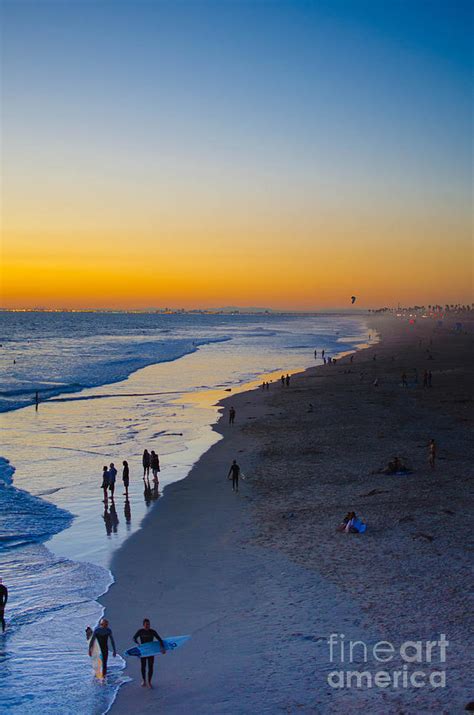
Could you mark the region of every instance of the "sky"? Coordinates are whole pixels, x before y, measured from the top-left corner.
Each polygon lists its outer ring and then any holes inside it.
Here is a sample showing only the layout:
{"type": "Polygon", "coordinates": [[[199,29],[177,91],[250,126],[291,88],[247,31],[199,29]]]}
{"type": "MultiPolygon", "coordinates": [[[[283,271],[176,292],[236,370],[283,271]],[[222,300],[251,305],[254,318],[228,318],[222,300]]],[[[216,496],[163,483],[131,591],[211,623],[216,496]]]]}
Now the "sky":
{"type": "Polygon", "coordinates": [[[1,97],[2,180],[1,189],[2,307],[120,308],[250,306],[310,310],[347,306],[356,294],[359,307],[474,301],[472,286],[472,3],[462,0],[321,0],[257,1],[55,0],[2,0],[1,97]]]}

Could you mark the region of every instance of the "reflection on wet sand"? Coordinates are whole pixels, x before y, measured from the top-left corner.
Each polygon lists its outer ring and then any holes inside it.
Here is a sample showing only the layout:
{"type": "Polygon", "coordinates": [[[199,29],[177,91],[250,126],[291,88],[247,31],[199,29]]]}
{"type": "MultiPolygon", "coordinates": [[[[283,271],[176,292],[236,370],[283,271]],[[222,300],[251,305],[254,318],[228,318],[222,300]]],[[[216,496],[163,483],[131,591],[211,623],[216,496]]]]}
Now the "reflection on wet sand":
{"type": "Polygon", "coordinates": [[[144,485],[144,499],[147,507],[149,507],[152,502],[157,500],[160,496],[159,489],[159,484],[158,479],[153,479],[153,484],[152,486],[149,479],[144,477],[143,479],[144,485]]]}
{"type": "Polygon", "coordinates": [[[107,535],[109,536],[113,533],[117,533],[117,529],[119,521],[115,505],[114,500],[110,500],[110,503],[106,500],[104,503],[104,509],[103,518],[105,525],[107,535]]]}
{"type": "Polygon", "coordinates": [[[131,509],[130,502],[128,498],[128,494],[127,494],[124,505],[124,515],[126,523],[127,529],[128,530],[130,530],[131,524],[131,509]]]}

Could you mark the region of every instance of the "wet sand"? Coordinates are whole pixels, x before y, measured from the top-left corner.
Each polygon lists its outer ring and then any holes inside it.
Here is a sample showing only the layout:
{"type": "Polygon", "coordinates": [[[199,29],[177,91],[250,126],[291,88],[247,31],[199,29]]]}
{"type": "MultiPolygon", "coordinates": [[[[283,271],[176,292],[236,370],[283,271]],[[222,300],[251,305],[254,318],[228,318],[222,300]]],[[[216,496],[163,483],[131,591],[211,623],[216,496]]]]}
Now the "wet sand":
{"type": "MultiPolygon", "coordinates": [[[[139,661],[131,660],[127,672],[134,680],[121,688],[111,713],[329,713],[342,711],[385,713],[461,712],[474,697],[469,674],[472,670],[471,641],[474,609],[471,595],[473,542],[472,531],[472,334],[454,334],[451,324],[439,329],[434,321],[419,321],[415,327],[392,318],[372,318],[382,342],[334,365],[320,366],[293,377],[289,388],[274,383],[269,391],[255,390],[229,398],[238,411],[235,426],[227,425],[227,411],[215,429],[225,437],[207,452],[184,481],[169,486],[141,529],[126,542],[111,563],[116,582],[102,600],[121,651],[127,647],[145,615],[163,636],[191,633],[194,638],[179,651],[157,658],[154,691],[140,688],[139,661]],[[446,688],[333,688],[327,682],[328,673],[343,666],[330,660],[327,639],[331,632],[372,645],[384,639],[399,647],[403,641],[436,639],[444,632],[449,642],[446,663],[419,664],[422,671],[446,669],[446,688]],[[335,528],[349,509],[354,509],[369,525],[365,535],[336,534],[335,528]],[[232,458],[237,458],[247,478],[237,496],[226,478],[232,458]],[[377,473],[396,454],[413,470],[409,476],[390,476],[377,473]],[[428,465],[428,441],[433,436],[439,445],[435,470],[428,465]],[[422,388],[424,368],[433,371],[433,388],[422,388]],[[401,373],[406,372],[409,387],[401,386],[401,373]],[[414,384],[414,367],[418,369],[418,384],[414,384]]],[[[380,671],[381,665],[361,658],[351,669],[380,671]]],[[[399,658],[381,667],[389,671],[404,664],[399,658]]]]}

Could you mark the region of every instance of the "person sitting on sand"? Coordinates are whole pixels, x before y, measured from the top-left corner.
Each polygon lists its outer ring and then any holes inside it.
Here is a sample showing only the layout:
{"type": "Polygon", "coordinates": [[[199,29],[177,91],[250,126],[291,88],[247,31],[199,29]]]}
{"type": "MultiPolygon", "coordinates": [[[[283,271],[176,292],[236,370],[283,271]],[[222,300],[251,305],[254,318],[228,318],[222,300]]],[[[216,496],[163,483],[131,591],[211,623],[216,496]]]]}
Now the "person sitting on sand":
{"type": "Polygon", "coordinates": [[[357,517],[355,512],[352,511],[347,513],[343,520],[343,522],[337,527],[337,531],[348,533],[361,533],[362,529],[361,522],[357,517]]]}
{"type": "Polygon", "coordinates": [[[380,470],[380,473],[385,474],[391,475],[398,474],[404,474],[409,473],[409,469],[404,465],[401,459],[397,455],[389,461],[388,465],[384,469],[380,470]]]}
{"type": "Polygon", "coordinates": [[[346,530],[347,525],[351,520],[354,516],[355,519],[355,512],[348,512],[343,519],[341,523],[336,529],[338,531],[342,532],[346,530]]]}

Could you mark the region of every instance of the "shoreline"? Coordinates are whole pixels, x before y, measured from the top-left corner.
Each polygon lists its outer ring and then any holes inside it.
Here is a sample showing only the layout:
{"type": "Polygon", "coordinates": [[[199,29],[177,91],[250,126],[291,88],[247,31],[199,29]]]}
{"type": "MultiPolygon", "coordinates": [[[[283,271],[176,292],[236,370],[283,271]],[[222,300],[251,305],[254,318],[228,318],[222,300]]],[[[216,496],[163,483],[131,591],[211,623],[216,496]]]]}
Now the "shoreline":
{"type": "MultiPolygon", "coordinates": [[[[451,697],[459,698],[458,707],[470,700],[465,676],[468,654],[459,642],[459,626],[454,627],[454,656],[449,665],[456,681],[445,691],[402,692],[333,690],[324,681],[329,666],[325,640],[329,632],[350,628],[350,636],[375,642],[385,636],[414,635],[423,606],[418,605],[417,619],[403,617],[399,599],[381,582],[376,589],[364,581],[380,539],[376,512],[385,509],[379,496],[362,507],[370,527],[362,543],[362,562],[354,562],[353,536],[335,535],[333,529],[350,505],[317,505],[321,523],[329,519],[332,527],[314,530],[314,519],[300,518],[308,508],[308,495],[303,494],[309,478],[304,463],[318,451],[295,454],[291,468],[302,477],[298,485],[279,484],[277,475],[290,473],[281,449],[275,449],[275,433],[288,432],[288,408],[302,407],[303,394],[314,394],[314,379],[320,378],[317,396],[321,397],[320,385],[329,385],[333,396],[339,393],[351,414],[350,395],[336,383],[348,379],[349,357],[332,366],[311,367],[295,377],[288,391],[275,384],[269,392],[257,390],[231,395],[219,404],[222,411],[231,400],[237,409],[237,424],[231,429],[221,417],[214,429],[225,437],[202,456],[185,479],[167,486],[165,497],[115,555],[110,566],[116,580],[102,599],[121,652],[128,646],[144,615],[151,618],[152,624],[163,636],[191,633],[194,637],[177,653],[157,660],[156,691],[144,691],[139,687],[138,662],[130,662],[125,672],[135,680],[121,687],[110,712],[119,714],[139,707],[144,714],[162,708],[168,713],[207,713],[294,712],[336,712],[338,707],[382,707],[389,713],[416,702],[416,711],[445,706],[451,697]],[[224,474],[232,458],[237,457],[245,474],[251,475],[234,496],[224,474]],[[383,620],[371,600],[388,598],[389,602],[383,620]],[[354,587],[348,589],[343,567],[358,575],[354,587]],[[327,545],[332,567],[321,557],[327,545]],[[320,542],[313,543],[315,530],[320,542]]],[[[400,341],[401,322],[384,318],[371,320],[382,329],[381,343],[356,353],[357,369],[387,371],[385,352],[397,349],[394,370],[414,351],[413,334],[400,341]],[[370,362],[373,351],[377,351],[377,366],[370,362]]],[[[405,547],[415,548],[418,568],[437,568],[432,553],[427,555],[423,536],[407,539],[406,528],[395,521],[381,544],[394,572],[401,569],[390,550],[401,534],[405,547]]],[[[356,479],[356,494],[369,482],[385,486],[390,477],[375,476],[367,470],[356,479]]],[[[315,416],[304,412],[289,429],[307,442],[307,422],[315,416]]],[[[415,590],[424,592],[430,581],[412,571],[415,590]]],[[[435,366],[438,373],[444,343],[453,334],[443,331],[435,366]]],[[[413,582],[403,593],[407,611],[413,604],[413,582]]],[[[426,479],[406,477],[426,494],[426,479]]],[[[433,324],[416,326],[424,342],[433,324]]],[[[469,623],[464,609],[456,614],[464,629],[469,623]]],[[[386,388],[381,382],[376,399],[383,401],[386,388]]],[[[428,630],[440,624],[434,611],[428,630]]],[[[337,428],[332,417],[325,417],[329,430],[337,428]]],[[[321,486],[340,491],[331,481],[321,486]]],[[[391,380],[389,389],[400,390],[391,380]]],[[[460,570],[464,580],[466,563],[460,570]]]]}
{"type": "MultiPolygon", "coordinates": [[[[12,410],[12,418],[9,424],[10,431],[15,435],[7,452],[18,469],[14,483],[14,488],[24,490],[41,498],[46,497],[45,501],[66,509],[68,513],[76,515],[74,535],[67,528],[54,536],[52,542],[45,544],[46,553],[52,556],[51,564],[56,563],[54,559],[59,559],[68,568],[67,564],[79,564],[84,561],[104,567],[103,560],[112,549],[130,528],[123,504],[117,506],[118,516],[120,525],[117,531],[110,532],[110,524],[102,513],[103,509],[95,498],[96,490],[95,470],[98,453],[110,453],[110,458],[116,458],[116,444],[133,445],[132,442],[115,442],[119,439],[126,440],[129,436],[129,424],[141,418],[142,404],[134,404],[135,413],[130,413],[128,401],[131,395],[141,395],[144,399],[147,419],[143,422],[143,431],[142,438],[133,442],[137,446],[144,441],[161,438],[162,432],[156,432],[156,421],[163,422],[164,415],[160,415],[155,406],[157,397],[163,396],[163,388],[153,383],[157,376],[165,385],[170,385],[176,370],[174,361],[167,364],[159,363],[134,373],[118,388],[113,388],[108,384],[98,388],[92,388],[76,396],[64,395],[64,405],[60,399],[51,400],[43,404],[38,413],[31,406],[22,412],[12,410]],[[49,491],[43,488],[43,479],[48,479],[50,459],[56,457],[56,452],[49,454],[50,450],[67,449],[61,453],[61,463],[69,463],[67,471],[72,474],[76,473],[76,465],[80,465],[86,481],[82,481],[70,485],[61,481],[56,482],[52,472],[50,482],[54,485],[59,484],[61,488],[53,490],[58,497],[49,497],[49,491]],[[39,445],[36,453],[37,465],[33,476],[29,475],[22,451],[17,448],[26,443],[29,434],[32,438],[29,445],[39,445]],[[95,397],[110,396],[111,391],[119,397],[124,398],[124,402],[110,400],[99,400],[95,402],[93,412],[83,398],[89,394],[95,397]],[[71,445],[68,431],[63,431],[63,425],[68,424],[71,417],[80,440],[71,445]],[[94,435],[104,428],[113,430],[105,433],[98,442],[94,435]],[[123,433],[116,437],[115,421],[123,433]],[[49,439],[53,434],[55,439],[51,446],[49,439]],[[109,409],[114,410],[116,414],[109,416],[109,409]],[[110,428],[111,422],[110,416],[114,421],[114,428],[110,428]],[[104,533],[104,523],[107,534],[107,539],[104,533]],[[132,382],[135,389],[129,389],[129,383],[131,388],[132,382]],[[124,517],[119,513],[124,510],[124,517]],[[91,434],[92,440],[86,436],[91,434]],[[60,435],[59,442],[56,435],[60,435]]],[[[252,374],[258,375],[262,364],[280,364],[273,359],[286,353],[277,353],[273,347],[273,353],[264,354],[249,350],[250,362],[242,362],[237,352],[235,361],[231,350],[222,350],[224,359],[215,364],[208,357],[214,353],[205,347],[197,355],[183,357],[181,365],[182,377],[176,376],[180,385],[190,384],[197,379],[194,373],[187,375],[190,365],[198,366],[196,373],[203,376],[196,384],[202,386],[216,384],[220,387],[214,392],[222,398],[231,395],[231,399],[235,399],[236,392],[246,391],[249,385],[247,381],[252,374]],[[233,383],[236,377],[240,377],[240,373],[227,371],[230,366],[245,367],[243,382],[233,383]],[[233,360],[225,360],[226,352],[233,360]]],[[[166,410],[170,406],[171,417],[182,421],[181,413],[189,433],[185,434],[186,449],[178,449],[179,458],[177,463],[172,456],[164,459],[165,475],[162,483],[166,485],[168,473],[167,466],[179,467],[179,477],[177,468],[170,470],[169,475],[179,479],[183,478],[197,458],[218,438],[211,426],[217,417],[217,408],[213,407],[211,411],[201,409],[210,406],[204,402],[215,395],[207,389],[201,391],[191,390],[188,394],[179,389],[175,391],[179,399],[175,402],[180,408],[186,406],[186,412],[182,412],[174,407],[175,398],[167,403],[166,410]],[[195,422],[198,426],[195,437],[189,441],[190,434],[189,429],[195,422]]],[[[82,624],[93,622],[103,607],[97,596],[105,590],[101,588],[96,590],[88,608],[84,601],[85,619],[79,612],[72,619],[72,628],[74,635],[74,651],[82,652],[83,628],[82,624]]],[[[143,503],[143,488],[141,479],[133,479],[134,493],[132,497],[132,524],[138,526],[143,503]],[[134,503],[139,505],[136,510],[134,503]]],[[[94,695],[95,687],[89,690],[87,680],[89,671],[87,654],[84,655],[86,669],[85,678],[76,681],[77,687],[84,684],[87,691],[84,696],[93,698],[98,692],[94,695]]],[[[298,354],[294,350],[285,357],[293,374],[296,367],[301,365],[298,354]]],[[[327,341],[326,348],[330,345],[330,349],[334,354],[337,336],[330,335],[326,336],[323,331],[322,340],[327,341]]],[[[109,563],[106,563],[104,576],[108,584],[116,577],[109,563]]],[[[115,664],[115,674],[110,680],[111,690],[115,691],[117,678],[123,671],[118,672],[118,660],[115,664]]],[[[104,688],[100,690],[100,712],[107,710],[103,703],[106,694],[104,688]]],[[[359,336],[359,321],[356,321],[354,331],[347,334],[359,336]]],[[[135,476],[139,471],[138,462],[142,455],[134,454],[136,465],[135,476]]],[[[166,420],[169,436],[174,434],[172,424],[166,420]]],[[[86,576],[88,579],[95,568],[89,569],[85,563],[86,576]]],[[[167,446],[171,446],[175,436],[166,437],[167,446]]],[[[364,340],[365,328],[360,331],[360,340],[364,340]]],[[[312,355],[304,354],[308,362],[312,361],[312,355]]],[[[340,345],[343,349],[356,341],[352,339],[347,345],[340,345]]],[[[297,341],[293,340],[288,341],[290,348],[297,341]]],[[[162,456],[171,452],[163,450],[162,456]]],[[[16,614],[18,604],[14,604],[16,609],[12,614],[16,614]]],[[[11,574],[8,580],[13,583],[11,574]]],[[[43,697],[42,690],[38,697],[43,697]]],[[[178,441],[183,442],[182,435],[178,441]]],[[[179,429],[175,435],[181,434],[179,429]]],[[[145,498],[147,509],[149,505],[145,498]]],[[[102,464],[103,458],[99,457],[102,464]]]]}

